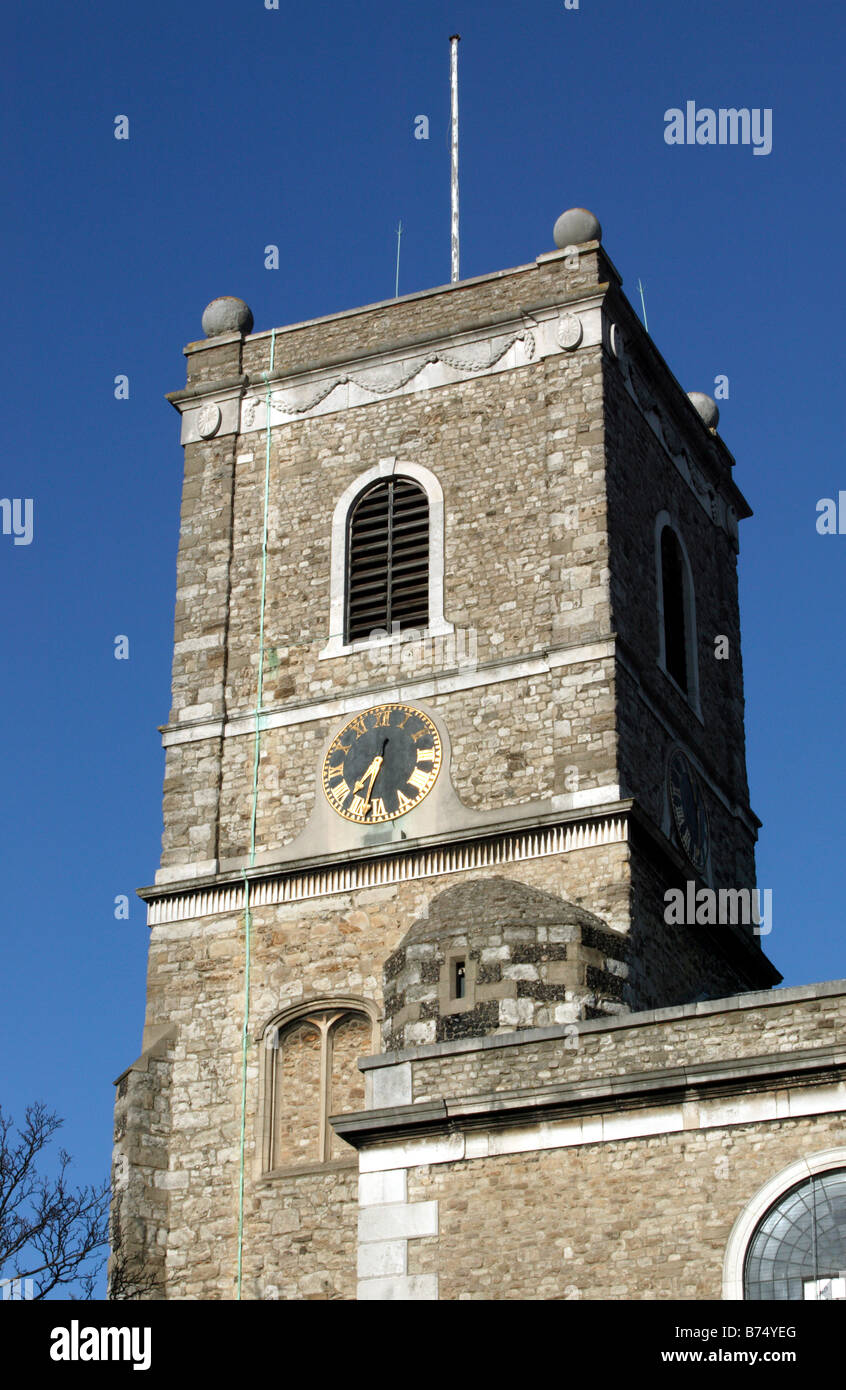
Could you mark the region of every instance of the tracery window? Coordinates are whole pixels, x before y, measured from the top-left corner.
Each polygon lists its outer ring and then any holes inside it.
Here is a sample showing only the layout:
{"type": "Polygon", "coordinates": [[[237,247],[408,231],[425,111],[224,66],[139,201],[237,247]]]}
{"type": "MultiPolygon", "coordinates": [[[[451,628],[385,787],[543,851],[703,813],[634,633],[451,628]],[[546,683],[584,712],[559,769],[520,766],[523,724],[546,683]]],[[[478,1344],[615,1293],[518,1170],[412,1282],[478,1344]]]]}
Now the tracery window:
{"type": "Polygon", "coordinates": [[[265,1120],[264,1171],[301,1165],[313,1165],[353,1156],[354,1150],[336,1135],[328,1121],[331,1114],[363,1110],[365,1105],[364,1078],[357,1066],[357,1058],[375,1050],[374,1018],[363,1004],[322,1002],[296,1009],[266,1030],[265,1120]]]}

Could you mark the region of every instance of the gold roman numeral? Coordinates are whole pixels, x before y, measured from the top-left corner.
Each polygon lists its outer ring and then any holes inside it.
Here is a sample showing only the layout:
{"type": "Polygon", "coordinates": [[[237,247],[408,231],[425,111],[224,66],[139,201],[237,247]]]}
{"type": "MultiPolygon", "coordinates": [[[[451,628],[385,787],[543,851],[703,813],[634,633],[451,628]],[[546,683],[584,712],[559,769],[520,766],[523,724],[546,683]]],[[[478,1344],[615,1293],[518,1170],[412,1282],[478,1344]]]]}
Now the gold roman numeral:
{"type": "Polygon", "coordinates": [[[392,710],[388,707],[377,711],[377,718],[374,728],[382,727],[386,727],[390,725],[391,716],[392,710]]]}
{"type": "Polygon", "coordinates": [[[368,731],[365,714],[359,714],[348,726],[348,730],[354,732],[357,736],[361,736],[368,731]]]}
{"type": "Polygon", "coordinates": [[[427,783],[429,774],[420,768],[415,768],[413,772],[407,777],[407,782],[419,790],[423,790],[427,783]]]}
{"type": "Polygon", "coordinates": [[[402,791],[397,790],[397,799],[399,810],[402,813],[409,809],[413,806],[414,802],[403,795],[402,791]]]}
{"type": "Polygon", "coordinates": [[[351,789],[346,783],[343,778],[338,785],[332,788],[333,795],[341,804],[351,793],[351,789]]]}
{"type": "Polygon", "coordinates": [[[385,803],[381,798],[373,798],[372,803],[373,817],[374,819],[387,816],[387,813],[385,803]]]}
{"type": "Polygon", "coordinates": [[[360,795],[355,795],[348,809],[350,815],[363,817],[367,814],[368,804],[360,795]]]}

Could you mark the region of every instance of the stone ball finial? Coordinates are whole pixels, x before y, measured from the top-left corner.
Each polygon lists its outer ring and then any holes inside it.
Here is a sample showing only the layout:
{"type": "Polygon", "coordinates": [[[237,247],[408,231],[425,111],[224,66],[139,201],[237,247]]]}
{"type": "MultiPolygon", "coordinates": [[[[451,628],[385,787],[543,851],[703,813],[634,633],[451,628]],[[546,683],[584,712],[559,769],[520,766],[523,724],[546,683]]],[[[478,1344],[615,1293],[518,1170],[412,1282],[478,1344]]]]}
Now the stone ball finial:
{"type": "Polygon", "coordinates": [[[202,328],[208,338],[230,332],[251,333],[253,326],[253,315],[248,305],[240,298],[228,296],[214,298],[205,308],[202,318],[202,328]]]}
{"type": "Polygon", "coordinates": [[[705,425],[709,429],[716,429],[719,421],[720,412],[715,400],[709,394],[693,391],[686,394],[705,425]]]}
{"type": "Polygon", "coordinates": [[[601,241],[602,231],[599,220],[589,211],[583,208],[573,208],[566,211],[557,219],[553,231],[554,240],[557,248],[562,249],[570,245],[577,245],[590,241],[601,241]]]}

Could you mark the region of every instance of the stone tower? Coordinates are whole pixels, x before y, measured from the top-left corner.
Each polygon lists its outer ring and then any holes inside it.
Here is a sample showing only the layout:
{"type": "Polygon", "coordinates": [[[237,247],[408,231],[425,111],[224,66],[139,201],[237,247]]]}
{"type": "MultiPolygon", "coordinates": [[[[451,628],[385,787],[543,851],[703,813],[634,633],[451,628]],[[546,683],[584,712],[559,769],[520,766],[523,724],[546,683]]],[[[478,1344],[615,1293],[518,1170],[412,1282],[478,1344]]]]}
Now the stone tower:
{"type": "Polygon", "coordinates": [[[683,392],[627,302],[593,216],[576,208],[556,223],[556,249],[518,267],[321,319],[257,333],[241,300],[216,299],[202,317],[206,338],[187,346],[188,384],[168,398],[181,414],[185,463],[161,868],[148,889],[150,951],[143,1053],[117,1083],[113,1270],[118,1287],[165,1298],[354,1298],[357,1156],[329,1119],[365,1108],[360,1056],[463,1037],[563,1025],[767,988],[780,978],[760,949],[760,925],[744,911],[754,885],[757,826],[746,782],[736,562],[739,520],[749,515],[710,398],[683,392]]]}

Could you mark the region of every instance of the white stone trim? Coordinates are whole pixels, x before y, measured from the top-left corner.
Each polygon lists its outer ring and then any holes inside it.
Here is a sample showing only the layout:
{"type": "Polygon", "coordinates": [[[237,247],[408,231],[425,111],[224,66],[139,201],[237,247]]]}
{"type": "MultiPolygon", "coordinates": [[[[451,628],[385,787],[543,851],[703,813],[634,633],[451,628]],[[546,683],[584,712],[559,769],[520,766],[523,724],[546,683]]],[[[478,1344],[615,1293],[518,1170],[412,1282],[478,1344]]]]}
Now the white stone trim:
{"type": "MultiPolygon", "coordinates": [[[[482,664],[471,670],[451,670],[440,675],[375,686],[366,691],[330,699],[320,698],[296,706],[263,711],[260,717],[262,731],[292,727],[320,720],[341,718],[377,703],[398,703],[430,699],[439,695],[480,688],[513,680],[534,678],[548,674],[554,669],[614,658],[616,640],[611,637],[605,640],[548,649],[541,654],[533,653],[507,661],[482,664]]],[[[246,712],[225,722],[219,718],[172,724],[163,731],[163,747],[221,737],[253,736],[255,731],[255,712],[246,712]]]]}
{"type": "Polygon", "coordinates": [[[409,1203],[407,1199],[407,1175],[404,1169],[361,1175],[359,1181],[358,1253],[358,1299],[369,1301],[401,1300],[405,1301],[438,1300],[438,1275],[408,1276],[408,1240],[438,1235],[438,1200],[409,1203]]]}
{"type": "MultiPolygon", "coordinates": [[[[344,362],[293,372],[268,384],[256,382],[247,389],[241,402],[240,435],[266,430],[268,392],[271,427],[365,406],[384,399],[425,391],[523,367],[551,356],[576,356],[558,336],[562,319],[578,319],[581,329],[579,351],[602,343],[602,296],[590,291],[581,300],[537,309],[531,316],[513,314],[492,325],[413,344],[354,357],[344,362]]],[[[204,401],[216,399],[216,392],[203,397],[204,401]]]]}
{"type": "Polygon", "coordinates": [[[347,557],[347,530],[349,514],[357,499],[373,482],[390,477],[407,477],[418,483],[426,494],[429,506],[429,621],[427,629],[419,635],[424,638],[444,636],[454,631],[454,625],[444,620],[444,501],[442,488],[435,474],[425,467],[390,456],[383,459],[352,482],[340,497],[334,509],[331,534],[329,641],[318,657],[323,660],[394,644],[400,639],[399,635],[350,644],[344,642],[347,557]]]}
{"type": "MultiPolygon", "coordinates": [[[[628,1140],[691,1130],[704,1130],[846,1111],[846,1082],[813,1086],[766,1090],[734,1100],[703,1099],[646,1108],[635,1107],[625,1110],[513,1126],[489,1131],[452,1132],[448,1135],[413,1138],[360,1150],[359,1165],[361,1174],[497,1156],[628,1140]]],[[[846,1163],[846,1149],[828,1151],[843,1154],[846,1163]]],[[[799,1164],[799,1178],[806,1170],[799,1164]]],[[[775,1186],[776,1195],[784,1188],[775,1186]]]]}
{"type": "MultiPolygon", "coordinates": [[[[365,860],[288,876],[281,875],[250,882],[250,901],[252,909],[345,893],[407,881],[515,863],[608,844],[625,843],[628,838],[628,821],[623,817],[610,817],[508,833],[480,840],[374,860],[365,860]]],[[[242,881],[156,898],[148,903],[148,923],[150,927],[200,918],[211,914],[243,912],[244,886],[242,881]]]]}
{"type": "Polygon", "coordinates": [[[736,1220],[729,1239],[724,1260],[722,1299],[730,1301],[744,1301],[743,1279],[746,1251],[758,1224],[766,1213],[778,1200],[781,1195],[804,1179],[832,1169],[846,1167],[846,1147],[837,1147],[801,1157],[766,1182],[752,1197],[736,1220]]]}

